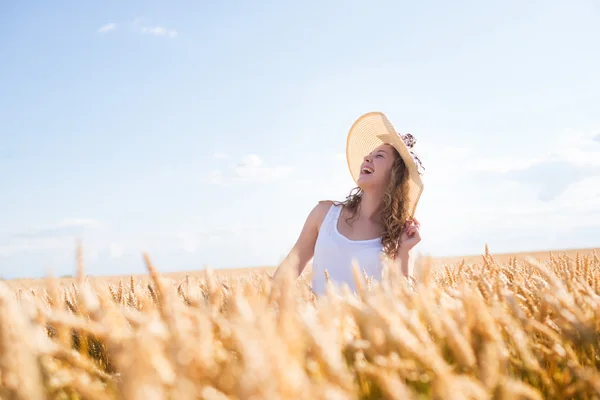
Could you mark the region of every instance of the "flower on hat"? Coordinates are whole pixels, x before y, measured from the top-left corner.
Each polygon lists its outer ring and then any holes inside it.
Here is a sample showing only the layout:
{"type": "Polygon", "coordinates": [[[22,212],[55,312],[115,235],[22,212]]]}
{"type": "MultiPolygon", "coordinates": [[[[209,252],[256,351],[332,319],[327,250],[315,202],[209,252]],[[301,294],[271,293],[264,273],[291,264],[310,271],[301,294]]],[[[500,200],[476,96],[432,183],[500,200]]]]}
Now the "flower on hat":
{"type": "Polygon", "coordinates": [[[406,134],[399,134],[405,144],[409,149],[409,151],[415,162],[419,175],[423,175],[425,171],[425,167],[416,153],[412,150],[417,141],[415,137],[412,134],[408,133],[406,134]]]}
{"type": "Polygon", "coordinates": [[[408,133],[404,135],[400,134],[400,136],[406,145],[411,150],[416,143],[416,139],[412,134],[408,133]]]}

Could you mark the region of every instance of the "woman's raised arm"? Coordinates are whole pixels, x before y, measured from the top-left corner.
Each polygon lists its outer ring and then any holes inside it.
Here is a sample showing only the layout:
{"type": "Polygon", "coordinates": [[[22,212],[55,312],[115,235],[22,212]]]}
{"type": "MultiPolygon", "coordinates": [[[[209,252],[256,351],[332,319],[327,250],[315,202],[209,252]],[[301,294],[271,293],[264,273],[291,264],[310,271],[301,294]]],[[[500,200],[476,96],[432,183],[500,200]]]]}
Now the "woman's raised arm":
{"type": "Polygon", "coordinates": [[[312,258],[314,254],[314,250],[320,227],[332,203],[329,201],[321,201],[313,208],[307,217],[298,239],[291,250],[278,267],[273,277],[274,281],[280,275],[284,269],[292,269],[294,272],[294,277],[298,277],[303,271],[308,263],[312,258]]]}

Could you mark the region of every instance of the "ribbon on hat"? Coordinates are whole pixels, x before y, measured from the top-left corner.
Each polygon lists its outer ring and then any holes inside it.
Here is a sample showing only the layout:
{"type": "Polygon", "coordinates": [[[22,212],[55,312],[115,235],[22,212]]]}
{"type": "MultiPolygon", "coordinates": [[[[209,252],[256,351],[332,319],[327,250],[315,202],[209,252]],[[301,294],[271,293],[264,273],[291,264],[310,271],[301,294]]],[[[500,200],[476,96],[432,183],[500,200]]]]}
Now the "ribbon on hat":
{"type": "Polygon", "coordinates": [[[425,171],[425,167],[418,156],[414,150],[412,150],[417,141],[415,137],[412,134],[408,133],[406,134],[399,134],[399,135],[407,147],[408,147],[409,151],[415,162],[419,175],[423,175],[425,171]]]}

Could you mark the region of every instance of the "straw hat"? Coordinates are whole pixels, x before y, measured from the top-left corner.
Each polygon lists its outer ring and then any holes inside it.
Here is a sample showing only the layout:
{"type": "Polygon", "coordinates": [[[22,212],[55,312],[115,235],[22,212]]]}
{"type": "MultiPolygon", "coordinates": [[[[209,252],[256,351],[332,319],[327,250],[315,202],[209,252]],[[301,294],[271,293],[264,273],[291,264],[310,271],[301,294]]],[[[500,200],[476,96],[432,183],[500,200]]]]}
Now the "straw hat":
{"type": "Polygon", "coordinates": [[[398,151],[409,171],[409,197],[410,201],[409,214],[413,219],[416,207],[424,187],[422,179],[425,170],[413,147],[417,140],[410,134],[402,135],[396,132],[393,126],[384,114],[380,112],[370,112],[359,117],[352,126],[347,137],[346,152],[347,163],[354,182],[358,180],[362,163],[365,156],[384,143],[390,144],[398,151]]]}

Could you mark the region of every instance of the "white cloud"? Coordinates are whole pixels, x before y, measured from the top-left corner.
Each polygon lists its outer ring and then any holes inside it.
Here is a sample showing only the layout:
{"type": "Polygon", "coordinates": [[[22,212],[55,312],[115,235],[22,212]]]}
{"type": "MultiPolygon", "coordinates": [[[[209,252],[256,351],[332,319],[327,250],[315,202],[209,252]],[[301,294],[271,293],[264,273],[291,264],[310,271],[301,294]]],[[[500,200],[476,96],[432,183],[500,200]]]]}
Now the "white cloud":
{"type": "Polygon", "coordinates": [[[431,187],[425,194],[417,216],[422,224],[423,242],[422,247],[435,254],[465,254],[481,252],[485,243],[489,243],[493,252],[592,246],[591,237],[577,232],[587,227],[595,227],[600,231],[600,210],[597,206],[600,193],[600,176],[573,184],[566,192],[550,201],[545,202],[538,198],[534,189],[525,185],[509,184],[494,180],[484,184],[470,184],[470,189],[464,190],[462,185],[454,189],[431,187]]]}
{"type": "Polygon", "coordinates": [[[600,174],[600,168],[582,167],[573,162],[570,162],[563,159],[548,159],[548,160],[537,162],[526,168],[518,169],[511,171],[504,175],[508,178],[523,185],[531,185],[538,189],[538,198],[542,201],[551,201],[562,195],[574,184],[600,174]]]}
{"type": "Polygon", "coordinates": [[[203,180],[204,183],[215,185],[224,185],[225,183],[223,175],[223,172],[220,170],[212,170],[208,172],[206,176],[203,180]]]}
{"type": "Polygon", "coordinates": [[[237,175],[244,181],[249,182],[261,182],[265,183],[284,178],[288,176],[296,170],[292,167],[282,167],[278,166],[274,167],[264,167],[247,166],[243,167],[238,167],[236,170],[237,175]]]}
{"type": "Polygon", "coordinates": [[[600,146],[595,140],[596,132],[575,132],[567,130],[562,134],[557,136],[552,140],[549,149],[546,153],[532,158],[528,164],[514,166],[504,173],[503,176],[522,185],[532,185],[538,189],[538,199],[542,201],[552,201],[563,195],[576,184],[583,181],[587,181],[591,178],[600,176],[600,146]]]}
{"type": "Polygon", "coordinates": [[[493,251],[505,251],[583,246],[590,244],[589,235],[584,233],[595,227],[600,229],[600,210],[597,205],[600,194],[600,144],[596,141],[597,133],[566,131],[555,135],[550,135],[536,147],[532,147],[528,158],[523,157],[523,149],[519,149],[520,156],[516,157],[510,152],[495,152],[476,149],[449,151],[441,146],[422,149],[427,170],[425,178],[426,186],[417,216],[423,225],[423,247],[435,254],[460,254],[482,251],[485,243],[490,243],[493,251]]]}
{"type": "Polygon", "coordinates": [[[248,154],[243,156],[241,161],[239,165],[237,166],[242,167],[257,167],[261,165],[262,161],[258,155],[254,154],[248,154]]]}
{"type": "Polygon", "coordinates": [[[236,166],[235,171],[237,177],[243,181],[250,182],[261,182],[265,183],[280,179],[288,176],[296,170],[292,167],[284,166],[264,167],[263,162],[259,156],[255,154],[248,154],[243,157],[241,163],[236,166]]]}
{"type": "MultiPolygon", "coordinates": [[[[143,34],[159,37],[174,38],[180,34],[174,29],[170,29],[160,25],[148,26],[143,26],[142,23],[145,17],[137,17],[130,23],[133,27],[134,31],[143,34]]],[[[101,34],[105,34],[109,32],[114,31],[117,27],[117,23],[112,22],[104,25],[97,29],[97,33],[101,34]]]]}
{"type": "MultiPolygon", "coordinates": [[[[198,253],[202,249],[206,249],[234,238],[239,238],[241,234],[250,234],[256,230],[239,226],[233,226],[230,220],[226,227],[215,229],[209,229],[201,231],[189,230],[145,234],[132,237],[124,237],[118,242],[111,242],[108,246],[110,256],[114,257],[121,257],[125,254],[138,254],[144,251],[151,251],[154,253],[173,253],[182,252],[190,254],[198,253]]],[[[100,246],[106,246],[106,242],[100,242],[100,246]]]]}
{"type": "Polygon", "coordinates": [[[529,157],[517,156],[507,151],[495,157],[489,151],[461,148],[456,149],[435,147],[425,148],[425,165],[427,169],[425,179],[428,185],[447,186],[472,180],[483,184],[487,181],[500,185],[509,182],[536,188],[539,200],[550,201],[566,192],[574,183],[600,175],[600,144],[595,140],[597,132],[575,132],[570,129],[553,136],[549,135],[547,140],[540,144],[539,149],[533,149],[529,157]]]}
{"type": "Polygon", "coordinates": [[[217,185],[228,185],[236,183],[269,183],[287,177],[295,171],[295,168],[290,166],[266,166],[260,156],[256,154],[245,154],[238,163],[225,170],[214,170],[210,171],[203,177],[202,181],[206,183],[217,185]]]}
{"type": "Polygon", "coordinates": [[[152,27],[142,27],[140,31],[144,34],[149,34],[153,36],[159,37],[163,37],[174,38],[178,36],[178,32],[176,30],[170,29],[160,26],[156,26],[152,27]]]}
{"type": "Polygon", "coordinates": [[[598,141],[600,140],[600,133],[597,131],[578,131],[571,129],[565,129],[563,132],[555,136],[554,141],[556,150],[569,149],[585,149],[589,146],[596,146],[598,141]]]}
{"type": "Polygon", "coordinates": [[[109,23],[100,27],[97,31],[97,33],[103,34],[115,30],[117,25],[114,23],[109,23]]]}
{"type": "MultiPolygon", "coordinates": [[[[0,245],[0,256],[7,257],[16,254],[34,251],[39,251],[50,250],[54,251],[59,250],[65,250],[67,244],[64,237],[46,237],[44,238],[11,240],[10,242],[6,242],[0,245]]],[[[75,242],[70,241],[71,248],[74,248],[75,242]]]]}
{"type": "Polygon", "coordinates": [[[94,227],[98,227],[102,225],[102,224],[99,220],[95,219],[77,218],[64,218],[59,224],[59,226],[75,226],[94,227]]]}
{"type": "Polygon", "coordinates": [[[73,237],[81,234],[86,230],[102,227],[102,223],[96,219],[74,218],[67,218],[54,225],[31,228],[21,232],[15,233],[8,238],[9,240],[24,239],[67,237],[73,237]]]}
{"type": "Polygon", "coordinates": [[[62,250],[73,248],[76,239],[80,238],[89,233],[97,231],[104,226],[101,222],[95,219],[75,218],[67,218],[54,225],[31,228],[0,238],[0,256],[8,256],[19,253],[31,251],[62,250]]]}

